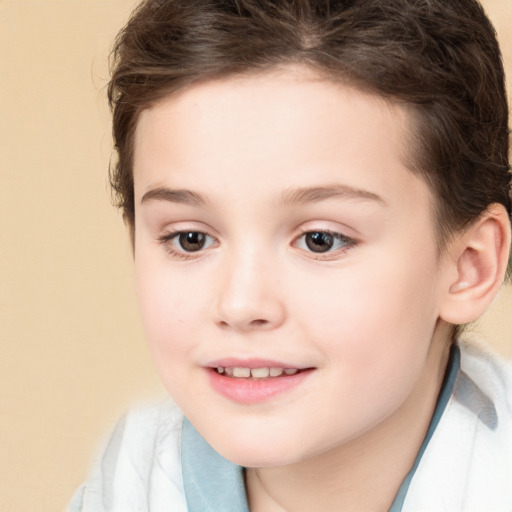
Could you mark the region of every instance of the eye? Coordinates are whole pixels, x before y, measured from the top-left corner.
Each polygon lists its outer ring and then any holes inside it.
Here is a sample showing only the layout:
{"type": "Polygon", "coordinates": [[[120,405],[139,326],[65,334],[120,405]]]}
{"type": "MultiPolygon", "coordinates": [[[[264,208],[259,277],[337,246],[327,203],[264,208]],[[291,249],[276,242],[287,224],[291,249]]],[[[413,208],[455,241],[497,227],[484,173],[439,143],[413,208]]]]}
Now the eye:
{"type": "Polygon", "coordinates": [[[197,231],[182,231],[167,234],[161,237],[159,241],[167,246],[169,251],[173,253],[183,254],[184,253],[194,253],[208,248],[214,244],[215,240],[209,235],[203,232],[197,231]]]}
{"type": "Polygon", "coordinates": [[[333,252],[352,247],[356,242],[352,239],[340,233],[319,230],[317,231],[309,231],[304,233],[298,238],[297,247],[304,250],[315,253],[326,253],[333,252]]]}

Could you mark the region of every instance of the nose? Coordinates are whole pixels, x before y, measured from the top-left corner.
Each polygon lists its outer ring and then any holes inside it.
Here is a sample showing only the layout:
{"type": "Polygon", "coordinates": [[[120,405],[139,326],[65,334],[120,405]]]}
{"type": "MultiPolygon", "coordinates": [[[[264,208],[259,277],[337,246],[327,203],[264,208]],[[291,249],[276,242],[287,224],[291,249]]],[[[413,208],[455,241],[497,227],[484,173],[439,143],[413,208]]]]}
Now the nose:
{"type": "Polygon", "coordinates": [[[240,255],[225,262],[225,269],[222,273],[216,307],[216,322],[219,327],[244,332],[259,330],[271,330],[277,328],[284,322],[286,313],[284,303],[283,291],[279,285],[279,280],[275,263],[271,261],[266,261],[256,252],[240,255]]]}

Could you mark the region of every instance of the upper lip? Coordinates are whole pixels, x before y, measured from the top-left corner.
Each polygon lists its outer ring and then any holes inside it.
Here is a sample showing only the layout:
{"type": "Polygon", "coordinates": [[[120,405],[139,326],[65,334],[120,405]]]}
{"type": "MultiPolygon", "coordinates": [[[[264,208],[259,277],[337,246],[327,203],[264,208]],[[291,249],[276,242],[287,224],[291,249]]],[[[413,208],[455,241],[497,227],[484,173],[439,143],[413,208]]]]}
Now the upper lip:
{"type": "Polygon", "coordinates": [[[225,368],[235,367],[252,369],[261,368],[305,369],[307,368],[311,368],[311,366],[297,364],[267,359],[253,358],[246,359],[240,358],[229,357],[215,360],[206,363],[205,367],[216,368],[220,367],[225,368]]]}

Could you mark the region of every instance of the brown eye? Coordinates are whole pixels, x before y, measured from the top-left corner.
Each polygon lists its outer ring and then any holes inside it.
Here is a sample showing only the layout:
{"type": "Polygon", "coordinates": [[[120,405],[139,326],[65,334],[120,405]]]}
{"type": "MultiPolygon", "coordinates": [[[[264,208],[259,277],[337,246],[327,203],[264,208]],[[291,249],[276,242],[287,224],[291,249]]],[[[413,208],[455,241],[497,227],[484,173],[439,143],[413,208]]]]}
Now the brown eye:
{"type": "Polygon", "coordinates": [[[164,234],[158,238],[159,243],[163,245],[165,249],[171,256],[184,259],[198,257],[210,249],[218,246],[219,244],[215,238],[205,232],[197,231],[187,231],[177,231],[164,234]]]}
{"type": "Polygon", "coordinates": [[[320,259],[321,254],[331,258],[341,257],[348,250],[358,244],[357,241],[338,232],[318,230],[316,231],[306,231],[294,241],[293,245],[307,253],[319,255],[315,259],[320,259]]]}
{"type": "Polygon", "coordinates": [[[178,235],[178,242],[181,248],[186,252],[194,252],[203,249],[206,243],[207,237],[204,233],[198,232],[183,232],[178,235]]]}
{"type": "Polygon", "coordinates": [[[305,241],[306,245],[312,252],[321,253],[329,251],[332,247],[334,243],[334,237],[331,233],[324,232],[318,231],[320,232],[310,232],[305,234],[305,241]]]}

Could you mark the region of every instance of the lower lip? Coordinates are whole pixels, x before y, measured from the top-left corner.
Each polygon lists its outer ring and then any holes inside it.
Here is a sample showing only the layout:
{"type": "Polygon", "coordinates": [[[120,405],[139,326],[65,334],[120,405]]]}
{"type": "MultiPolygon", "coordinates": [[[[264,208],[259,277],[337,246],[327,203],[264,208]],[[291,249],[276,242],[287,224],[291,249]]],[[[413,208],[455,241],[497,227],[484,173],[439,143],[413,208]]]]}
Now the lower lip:
{"type": "Polygon", "coordinates": [[[282,376],[259,380],[227,377],[219,373],[213,369],[208,369],[211,385],[213,389],[225,397],[235,402],[245,404],[253,404],[267,401],[298,386],[312,373],[313,369],[304,370],[293,375],[282,376]]]}

